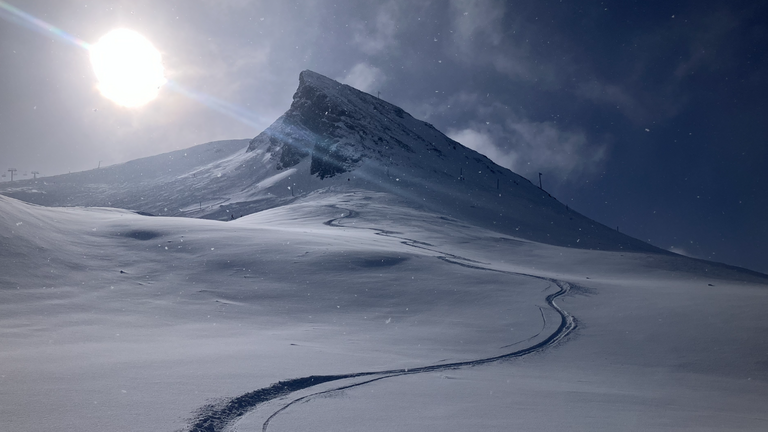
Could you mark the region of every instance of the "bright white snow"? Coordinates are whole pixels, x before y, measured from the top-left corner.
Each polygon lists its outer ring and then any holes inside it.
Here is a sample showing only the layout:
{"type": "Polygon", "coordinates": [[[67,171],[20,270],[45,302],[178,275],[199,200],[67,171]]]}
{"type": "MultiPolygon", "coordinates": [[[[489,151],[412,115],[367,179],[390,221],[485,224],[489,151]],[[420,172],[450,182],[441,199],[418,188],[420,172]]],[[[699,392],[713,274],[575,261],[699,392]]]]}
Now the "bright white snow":
{"type": "Polygon", "coordinates": [[[197,422],[231,420],[226,430],[261,431],[340,430],[392,431],[545,430],[768,430],[768,321],[763,317],[768,298],[768,276],[664,252],[579,215],[524,179],[455,142],[395,106],[306,70],[290,110],[254,140],[221,141],[87,172],[2,184],[0,199],[0,431],[190,431],[197,422]],[[257,404],[236,405],[256,394],[309,382],[319,375],[345,375],[257,404]],[[465,364],[512,353],[521,355],[496,361],[465,364]]]}
{"type": "MultiPolygon", "coordinates": [[[[216,398],[239,395],[283,379],[303,376],[408,368],[495,356],[539,341],[558,319],[543,298],[557,289],[545,280],[475,269],[457,263],[564,280],[581,287],[558,302],[580,322],[577,333],[555,348],[523,358],[469,368],[386,379],[289,407],[273,420],[269,430],[293,430],[310,426],[374,430],[454,430],[514,427],[552,430],[679,429],[693,425],[698,430],[755,430],[767,425],[762,408],[768,394],[762,305],[768,300],[765,278],[675,256],[566,249],[520,240],[408,208],[396,197],[361,191],[346,194],[318,193],[290,205],[228,222],[141,216],[123,210],[38,207],[0,196],[0,234],[2,261],[0,316],[0,415],[7,430],[178,430],[197,408],[216,398]],[[333,218],[339,226],[323,225],[333,218]]],[[[268,403],[242,419],[236,430],[258,430],[267,412],[290,399],[268,403]]]]}

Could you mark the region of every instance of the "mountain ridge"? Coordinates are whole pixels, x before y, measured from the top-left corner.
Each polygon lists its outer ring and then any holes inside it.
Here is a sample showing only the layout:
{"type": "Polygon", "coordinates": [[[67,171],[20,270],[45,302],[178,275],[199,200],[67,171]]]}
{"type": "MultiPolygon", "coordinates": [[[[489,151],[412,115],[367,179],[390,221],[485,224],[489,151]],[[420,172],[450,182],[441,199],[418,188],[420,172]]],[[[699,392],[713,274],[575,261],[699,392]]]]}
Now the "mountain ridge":
{"type": "Polygon", "coordinates": [[[428,123],[418,120],[397,106],[311,71],[303,71],[290,108],[268,128],[249,141],[224,141],[90,171],[2,185],[0,192],[32,203],[54,206],[111,206],[165,216],[197,217],[226,220],[304,199],[314,191],[341,191],[357,189],[389,193],[423,209],[515,237],[561,246],[605,250],[627,250],[666,253],[662,250],[609,228],[574,211],[528,180],[449,138],[428,123]],[[207,154],[195,165],[186,154],[194,155],[207,154]]]}
{"type": "MultiPolygon", "coordinates": [[[[375,128],[376,124],[371,122],[363,126],[365,119],[360,113],[370,109],[382,115],[388,120],[392,117],[417,121],[401,108],[347,85],[339,83],[309,70],[304,70],[299,77],[299,86],[293,97],[293,102],[288,111],[271,126],[252,140],[247,151],[253,151],[265,140],[270,140],[270,149],[279,154],[278,169],[294,167],[303,157],[311,156],[310,174],[323,178],[329,177],[349,171],[365,157],[384,156],[380,147],[384,142],[383,136],[389,137],[389,142],[410,153],[415,153],[410,145],[383,128],[375,128]],[[305,132],[299,135],[287,133],[283,128],[300,128],[305,132]],[[358,149],[351,149],[351,138],[355,138],[358,149]],[[377,129],[372,131],[361,126],[377,129]]],[[[439,154],[439,149],[431,148],[439,154]]]]}

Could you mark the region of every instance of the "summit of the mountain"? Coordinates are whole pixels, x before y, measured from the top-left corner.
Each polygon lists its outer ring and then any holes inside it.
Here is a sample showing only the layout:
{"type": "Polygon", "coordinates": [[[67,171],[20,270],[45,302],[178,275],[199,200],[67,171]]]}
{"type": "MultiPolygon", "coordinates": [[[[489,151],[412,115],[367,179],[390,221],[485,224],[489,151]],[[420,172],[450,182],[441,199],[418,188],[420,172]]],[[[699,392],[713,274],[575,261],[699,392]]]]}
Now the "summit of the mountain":
{"type": "Polygon", "coordinates": [[[300,73],[298,90],[294,94],[292,104],[288,111],[271,126],[252,140],[248,148],[249,152],[266,145],[268,151],[274,155],[277,169],[291,168],[307,157],[311,158],[309,173],[323,179],[353,170],[364,160],[373,158],[387,162],[391,157],[391,150],[396,148],[407,153],[415,153],[413,145],[421,145],[440,153],[427,137],[437,132],[432,126],[416,120],[399,107],[349,86],[337,82],[314,72],[307,70],[300,73]]]}

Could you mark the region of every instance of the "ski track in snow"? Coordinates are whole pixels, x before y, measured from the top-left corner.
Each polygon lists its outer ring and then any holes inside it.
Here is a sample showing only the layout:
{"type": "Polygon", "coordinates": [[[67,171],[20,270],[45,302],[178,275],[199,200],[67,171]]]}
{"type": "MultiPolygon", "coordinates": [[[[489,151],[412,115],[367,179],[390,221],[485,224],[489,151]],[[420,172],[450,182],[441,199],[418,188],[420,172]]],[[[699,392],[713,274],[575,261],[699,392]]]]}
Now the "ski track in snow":
{"type": "MultiPolygon", "coordinates": [[[[451,264],[473,269],[527,277],[543,280],[559,286],[558,292],[548,295],[545,300],[548,306],[559,314],[561,321],[557,329],[545,339],[531,346],[502,355],[481,359],[412,368],[333,375],[310,376],[281,381],[266,387],[232,398],[200,408],[186,431],[191,432],[224,432],[238,420],[261,404],[279,398],[287,396],[295,392],[325,383],[362,377],[373,377],[365,381],[348,384],[303,396],[292,400],[270,415],[263,424],[261,432],[266,432],[271,421],[290,406],[319,396],[360,386],[392,377],[449,370],[482,365],[508,359],[517,358],[541,351],[560,342],[577,327],[576,321],[571,315],[556,304],[555,299],[568,293],[571,287],[568,282],[538,276],[483,267],[479,266],[480,262],[432,249],[433,245],[415,240],[396,236],[401,233],[374,228],[349,227],[339,224],[338,220],[356,218],[359,214],[353,210],[335,206],[331,207],[347,212],[347,214],[324,222],[327,226],[375,230],[377,235],[397,238],[405,245],[430,251],[439,254],[435,257],[451,264]]],[[[546,319],[541,309],[544,326],[540,332],[524,341],[517,342],[506,347],[529,341],[540,335],[546,326],[546,319]]]]}

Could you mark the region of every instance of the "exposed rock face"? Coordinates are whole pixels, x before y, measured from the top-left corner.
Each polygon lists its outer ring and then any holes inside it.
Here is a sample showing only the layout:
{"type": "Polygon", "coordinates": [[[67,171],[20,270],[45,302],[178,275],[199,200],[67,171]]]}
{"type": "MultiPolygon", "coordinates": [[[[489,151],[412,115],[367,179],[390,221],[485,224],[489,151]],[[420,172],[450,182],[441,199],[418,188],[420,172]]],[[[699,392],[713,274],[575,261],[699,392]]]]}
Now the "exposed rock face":
{"type": "Polygon", "coordinates": [[[276,166],[278,170],[293,167],[305,157],[311,156],[310,173],[322,179],[350,171],[366,158],[383,155],[391,145],[412,153],[412,148],[402,140],[403,136],[414,135],[392,118],[399,119],[412,118],[400,108],[346,85],[341,84],[311,71],[303,71],[300,75],[300,84],[294,96],[290,109],[271,126],[252,140],[247,151],[253,151],[268,141],[269,150],[278,162],[276,166]]]}

